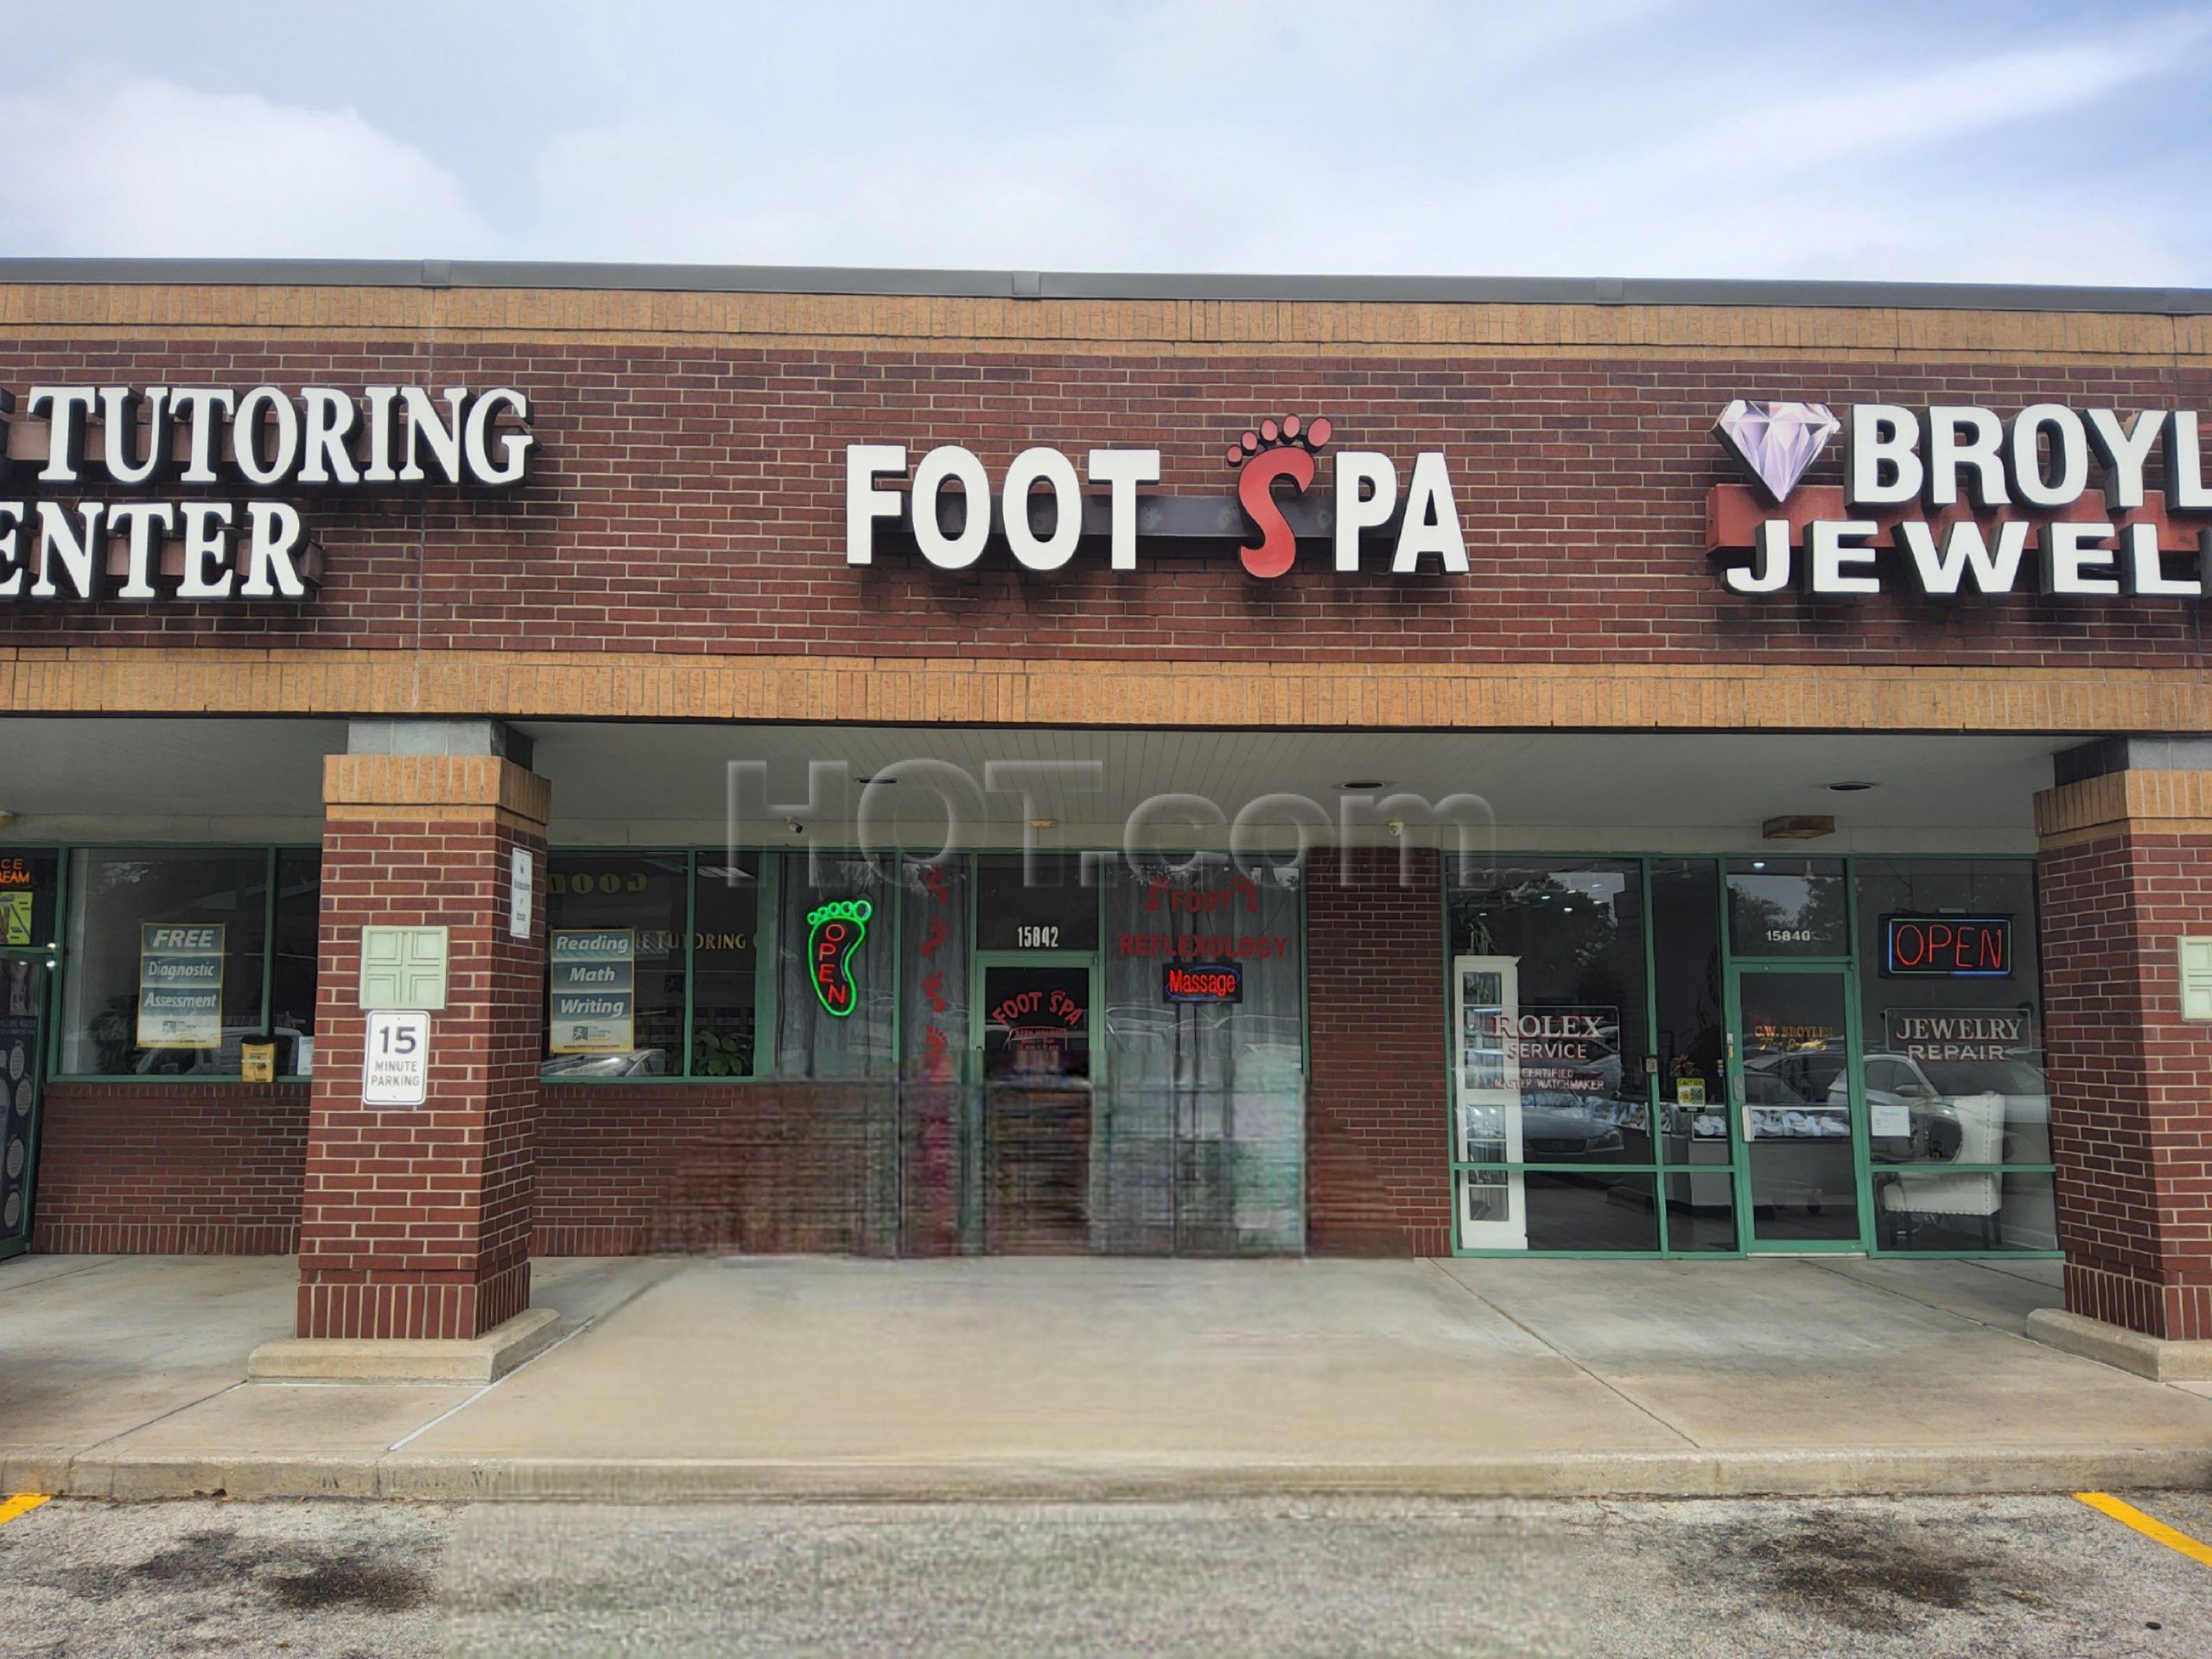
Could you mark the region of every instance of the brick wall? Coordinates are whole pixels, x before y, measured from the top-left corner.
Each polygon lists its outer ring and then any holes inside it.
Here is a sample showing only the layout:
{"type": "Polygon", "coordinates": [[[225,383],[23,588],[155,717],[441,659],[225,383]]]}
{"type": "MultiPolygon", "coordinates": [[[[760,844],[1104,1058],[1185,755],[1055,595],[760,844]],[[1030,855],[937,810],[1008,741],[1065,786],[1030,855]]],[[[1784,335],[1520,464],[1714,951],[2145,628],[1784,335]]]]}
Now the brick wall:
{"type": "Polygon", "coordinates": [[[288,1254],[296,1249],[308,1116],[308,1085],[248,1086],[234,1083],[58,1083],[45,1085],[35,1205],[34,1249],[41,1252],[246,1255],[288,1254]]]}
{"type": "MultiPolygon", "coordinates": [[[[1736,596],[1723,589],[1702,543],[1704,492],[1733,474],[1709,426],[1734,395],[1920,403],[1971,400],[2005,410],[2044,399],[2131,408],[2212,404],[2212,368],[2119,357],[2085,362],[1872,361],[1843,354],[1536,356],[1398,346],[1386,352],[1241,347],[1054,353],[972,345],[783,347],[705,337],[690,342],[317,336],[168,338],[98,332],[17,334],[0,345],[0,385],[37,381],[513,384],[531,394],[541,444],[533,483],[496,499],[458,491],[309,501],[309,521],[331,556],[322,596],[305,607],[6,607],[0,645],[104,645],[762,654],[1361,664],[1821,664],[2202,669],[2196,607],[2182,599],[2071,607],[2025,598],[1961,605],[1888,594],[1869,602],[1736,596]],[[857,439],[966,442],[996,472],[1026,445],[1157,444],[1165,457],[1162,492],[1230,495],[1222,448],[1255,419],[1290,411],[1332,416],[1340,447],[1446,453],[1456,477],[1471,569],[1465,579],[1414,582],[1304,568],[1273,584],[1247,578],[1233,556],[1147,558],[1138,578],[1109,572],[1094,552],[1051,577],[1017,574],[999,553],[965,575],[926,569],[908,552],[855,569],[842,559],[842,446],[857,439]]],[[[1840,481],[1834,448],[1808,478],[1840,481]]]]}
{"type": "Polygon", "coordinates": [[[537,1217],[534,1255],[765,1252],[888,1254],[899,1248],[897,1183],[900,1168],[893,1089],[855,1084],[763,1082],[728,1085],[700,1084],[547,1086],[537,1126],[537,1217]]]}
{"type": "Polygon", "coordinates": [[[1308,1246],[1316,1254],[1448,1254],[1450,1213],[1446,1013],[1439,861],[1433,851],[1413,852],[1402,886],[1395,849],[1370,849],[1352,854],[1352,883],[1339,886],[1333,861],[1318,861],[1307,896],[1308,991],[1311,1067],[1307,1123],[1308,1246]]]}
{"type": "Polygon", "coordinates": [[[2045,850],[2039,861],[2039,899],[2060,1228],[2069,1309],[2139,1331],[2177,1339],[2212,1338],[2212,1026],[2179,1021],[2176,936],[2212,933],[2212,836],[2126,831],[2045,850]]]}

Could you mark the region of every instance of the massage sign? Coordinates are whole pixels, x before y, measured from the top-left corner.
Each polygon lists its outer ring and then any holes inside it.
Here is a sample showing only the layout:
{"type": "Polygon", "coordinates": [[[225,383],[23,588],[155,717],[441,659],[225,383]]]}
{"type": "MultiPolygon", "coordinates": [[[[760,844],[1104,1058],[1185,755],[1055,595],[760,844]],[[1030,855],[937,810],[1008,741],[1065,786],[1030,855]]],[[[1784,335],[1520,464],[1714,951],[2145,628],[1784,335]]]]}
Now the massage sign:
{"type": "Polygon", "coordinates": [[[1948,601],[2023,593],[2068,601],[2198,599],[2206,592],[2203,548],[2212,514],[2197,413],[2183,410],[2124,410],[2037,403],[2008,413],[1961,404],[1919,410],[1886,403],[1849,405],[1840,416],[1825,404],[1734,400],[1720,414],[1714,432],[1747,474],[1747,483],[1716,485],[1707,495],[1707,547],[1727,558],[1722,578],[1729,590],[1752,597],[1793,593],[1849,599],[1902,591],[1948,601]],[[1801,481],[1839,435],[1843,454],[1841,486],[1801,481]]]}
{"type": "Polygon", "coordinates": [[[403,492],[433,484],[501,491],[525,481],[533,447],[528,397],[518,391],[372,385],[359,392],[316,385],[294,392],[267,385],[244,388],[60,385],[31,386],[22,399],[0,388],[0,602],[78,602],[106,600],[155,603],[305,601],[318,588],[325,558],[299,499],[403,492]]]}

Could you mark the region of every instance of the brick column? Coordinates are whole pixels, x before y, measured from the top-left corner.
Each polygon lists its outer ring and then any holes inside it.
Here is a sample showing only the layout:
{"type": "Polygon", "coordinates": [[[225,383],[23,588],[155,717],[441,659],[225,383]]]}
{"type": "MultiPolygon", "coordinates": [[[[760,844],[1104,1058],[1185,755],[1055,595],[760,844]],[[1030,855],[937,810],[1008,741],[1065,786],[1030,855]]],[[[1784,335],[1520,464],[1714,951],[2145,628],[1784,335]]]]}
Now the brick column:
{"type": "Polygon", "coordinates": [[[544,830],[550,802],[546,780],[499,753],[348,753],[327,760],[317,1046],[308,1128],[296,1331],[301,1338],[477,1338],[528,1308],[543,974],[544,830]],[[432,1014],[428,1098],[422,1109],[364,1109],[360,1099],[365,1017],[358,1003],[361,929],[366,925],[443,925],[450,930],[447,1007],[432,1014]],[[511,938],[507,911],[511,853],[520,847],[534,855],[531,938],[511,938]]]}
{"type": "Polygon", "coordinates": [[[1352,849],[1346,884],[1333,851],[1318,854],[1308,866],[1306,939],[1311,1072],[1307,1115],[1307,1244],[1313,1254],[1369,1255],[1445,1255],[1450,1252],[1451,1181],[1444,930],[1437,852],[1414,850],[1402,884],[1397,848],[1352,849]]]}
{"type": "Polygon", "coordinates": [[[2212,1338],[2212,1024],[2181,1020],[2177,938],[2212,934],[2212,769],[2152,769],[2144,763],[2196,755],[2194,743],[2119,739],[2059,758],[2060,785],[2036,798],[2046,1033],[2066,1306],[2071,1313],[2175,1341],[2212,1338]]]}

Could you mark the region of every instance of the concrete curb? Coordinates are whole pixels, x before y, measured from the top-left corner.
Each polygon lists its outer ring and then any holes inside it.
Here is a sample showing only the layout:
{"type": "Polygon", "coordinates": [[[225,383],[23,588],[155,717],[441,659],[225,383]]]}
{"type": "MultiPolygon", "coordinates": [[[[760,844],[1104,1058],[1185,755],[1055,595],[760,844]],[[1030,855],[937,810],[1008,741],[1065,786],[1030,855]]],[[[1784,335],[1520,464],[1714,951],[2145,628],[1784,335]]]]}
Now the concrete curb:
{"type": "Polygon", "coordinates": [[[391,1455],[378,1457],[100,1457],[10,1459],[4,1465],[11,1489],[131,1501],[222,1494],[232,1498],[370,1497],[423,1501],[551,1501],[639,1503],[725,1501],[999,1501],[1158,1500],[1330,1494],[1478,1498],[1921,1496],[2050,1492],[2117,1487],[2168,1489],[2212,1485],[2212,1449],[2119,1447],[1622,1453],[1384,1465],[1179,1459],[1122,1459],[1082,1462],[775,1461],[515,1459],[391,1455]]]}
{"type": "Polygon", "coordinates": [[[247,1370],[248,1381],[489,1385],[551,1346],[565,1332],[557,1313],[543,1306],[527,1309],[482,1337],[472,1339],[419,1339],[283,1338],[262,1344],[250,1352],[247,1370]]]}
{"type": "Polygon", "coordinates": [[[2057,1308],[2037,1308],[2028,1313],[2024,1333],[2046,1344],[2158,1382],[2212,1380],[2212,1340],[2174,1340],[2157,1338],[2057,1308]]]}

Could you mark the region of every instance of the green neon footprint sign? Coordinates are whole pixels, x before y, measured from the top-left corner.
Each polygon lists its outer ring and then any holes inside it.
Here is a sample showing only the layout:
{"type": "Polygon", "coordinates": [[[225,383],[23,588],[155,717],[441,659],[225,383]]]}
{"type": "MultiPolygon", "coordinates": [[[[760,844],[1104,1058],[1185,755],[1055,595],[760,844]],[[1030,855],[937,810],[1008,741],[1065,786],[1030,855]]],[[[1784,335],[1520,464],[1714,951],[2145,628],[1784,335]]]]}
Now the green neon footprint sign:
{"type": "Polygon", "coordinates": [[[851,958],[864,938],[874,907],[867,899],[830,900],[808,912],[809,931],[808,954],[812,987],[823,1010],[833,1017],[849,1017],[856,1005],[856,988],[850,969],[851,958]]]}

